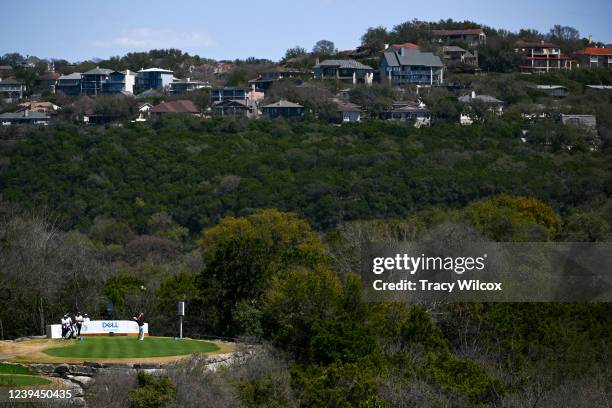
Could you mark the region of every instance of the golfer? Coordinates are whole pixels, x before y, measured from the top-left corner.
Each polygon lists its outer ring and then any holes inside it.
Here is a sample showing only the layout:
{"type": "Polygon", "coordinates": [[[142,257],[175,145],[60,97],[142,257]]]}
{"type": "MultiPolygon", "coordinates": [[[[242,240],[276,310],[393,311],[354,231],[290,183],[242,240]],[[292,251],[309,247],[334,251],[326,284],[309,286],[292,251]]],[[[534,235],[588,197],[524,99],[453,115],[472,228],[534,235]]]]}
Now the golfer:
{"type": "Polygon", "coordinates": [[[83,315],[79,312],[81,311],[77,311],[75,315],[75,319],[77,330],[77,337],[80,337],[81,329],[84,319],[83,315]]]}
{"type": "Polygon", "coordinates": [[[138,340],[143,341],[144,339],[144,322],[143,317],[144,315],[141,311],[140,313],[136,313],[133,317],[133,318],[137,323],[139,327],[139,331],[138,340]]]}
{"type": "Polygon", "coordinates": [[[69,315],[70,314],[66,313],[61,320],[62,334],[62,338],[65,339],[71,324],[71,320],[69,315]]]}

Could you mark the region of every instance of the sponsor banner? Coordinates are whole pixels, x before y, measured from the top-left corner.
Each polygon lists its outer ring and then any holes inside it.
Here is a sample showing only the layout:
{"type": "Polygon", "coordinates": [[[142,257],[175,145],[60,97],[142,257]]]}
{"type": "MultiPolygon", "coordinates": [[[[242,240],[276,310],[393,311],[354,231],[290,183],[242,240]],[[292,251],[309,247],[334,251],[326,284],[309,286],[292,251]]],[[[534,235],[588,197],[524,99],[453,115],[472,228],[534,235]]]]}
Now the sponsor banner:
{"type": "Polygon", "coordinates": [[[579,301],[602,302],[612,301],[612,243],[577,243],[555,242],[514,243],[473,242],[436,240],[427,242],[385,243],[368,243],[361,247],[361,276],[366,299],[370,301],[402,301],[412,303],[465,302],[575,302],[579,301]]]}
{"type": "MultiPolygon", "coordinates": [[[[103,335],[107,335],[111,332],[115,335],[138,335],[139,331],[138,325],[135,321],[125,320],[93,320],[82,324],[81,331],[81,336],[103,335]]],[[[61,338],[61,324],[51,325],[47,327],[47,337],[54,338],[61,338]]],[[[143,325],[145,335],[148,335],[148,322],[143,325]]]]}
{"type": "MultiPolygon", "coordinates": [[[[126,320],[98,320],[94,321],[91,321],[84,323],[81,329],[81,334],[85,335],[107,333],[112,332],[116,334],[138,334],[139,330],[138,324],[134,321],[126,320]]],[[[145,333],[148,333],[148,324],[145,322],[144,327],[145,333]]]]}

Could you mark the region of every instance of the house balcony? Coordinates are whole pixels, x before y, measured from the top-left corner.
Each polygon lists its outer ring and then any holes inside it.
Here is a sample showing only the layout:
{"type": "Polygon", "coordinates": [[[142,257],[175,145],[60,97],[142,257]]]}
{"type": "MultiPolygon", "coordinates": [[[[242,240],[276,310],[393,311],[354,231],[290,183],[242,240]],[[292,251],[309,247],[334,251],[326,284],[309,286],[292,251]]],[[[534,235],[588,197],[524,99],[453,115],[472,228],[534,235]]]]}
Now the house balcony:
{"type": "Polygon", "coordinates": [[[117,93],[122,92],[125,88],[125,82],[119,82],[115,81],[117,82],[109,82],[104,84],[103,87],[103,92],[110,93],[117,93]]]}
{"type": "Polygon", "coordinates": [[[561,54],[559,50],[554,50],[552,51],[533,51],[528,53],[529,55],[536,56],[557,56],[561,55],[561,54]]]}
{"type": "Polygon", "coordinates": [[[526,59],[529,60],[569,60],[570,58],[564,55],[558,54],[552,55],[548,54],[550,55],[543,55],[527,56],[526,59]]]}
{"type": "Polygon", "coordinates": [[[19,86],[1,86],[0,84],[0,92],[21,92],[23,91],[23,87],[19,86]]]}

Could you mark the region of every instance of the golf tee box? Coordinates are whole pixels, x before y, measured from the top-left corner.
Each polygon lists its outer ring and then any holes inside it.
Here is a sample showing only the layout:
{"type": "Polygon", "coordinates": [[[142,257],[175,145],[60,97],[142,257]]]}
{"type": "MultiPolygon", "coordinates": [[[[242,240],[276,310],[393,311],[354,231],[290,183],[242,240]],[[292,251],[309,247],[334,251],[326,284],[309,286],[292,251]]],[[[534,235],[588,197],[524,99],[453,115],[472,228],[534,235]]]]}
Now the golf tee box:
{"type": "MultiPolygon", "coordinates": [[[[93,321],[82,324],[80,336],[108,336],[112,334],[114,336],[138,336],[139,332],[138,324],[134,321],[128,320],[105,320],[93,321]]],[[[62,329],[61,324],[55,324],[53,325],[48,325],[46,331],[47,338],[62,338],[62,329]]],[[[148,323],[144,323],[144,335],[148,337],[148,323]]]]}

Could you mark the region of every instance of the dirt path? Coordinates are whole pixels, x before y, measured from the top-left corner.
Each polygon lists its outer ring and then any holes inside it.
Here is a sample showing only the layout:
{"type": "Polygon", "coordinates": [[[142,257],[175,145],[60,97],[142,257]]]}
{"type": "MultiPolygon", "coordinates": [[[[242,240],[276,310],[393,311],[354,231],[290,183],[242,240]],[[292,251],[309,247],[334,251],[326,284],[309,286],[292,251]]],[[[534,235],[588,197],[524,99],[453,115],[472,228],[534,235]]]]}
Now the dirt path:
{"type": "MultiPolygon", "coordinates": [[[[42,351],[48,348],[68,346],[73,342],[59,339],[37,339],[19,342],[5,341],[0,341],[0,360],[19,363],[59,363],[80,364],[86,361],[105,363],[157,364],[165,364],[181,360],[189,357],[190,355],[159,357],[135,358],[70,358],[49,356],[42,351]]],[[[235,344],[226,342],[216,341],[210,341],[220,348],[213,352],[207,353],[207,355],[218,355],[232,353],[235,349],[235,344]]]]}

